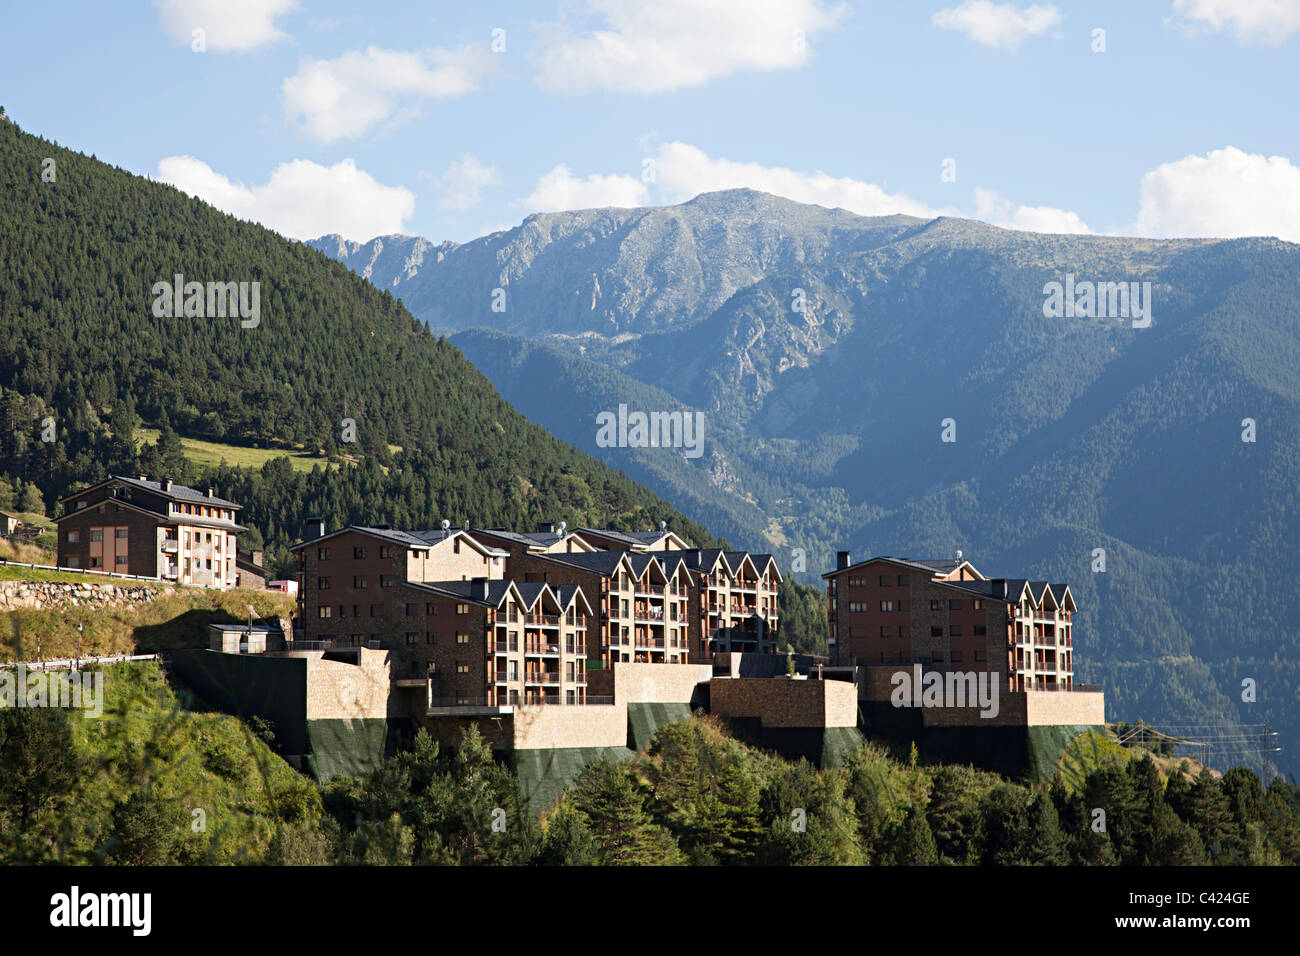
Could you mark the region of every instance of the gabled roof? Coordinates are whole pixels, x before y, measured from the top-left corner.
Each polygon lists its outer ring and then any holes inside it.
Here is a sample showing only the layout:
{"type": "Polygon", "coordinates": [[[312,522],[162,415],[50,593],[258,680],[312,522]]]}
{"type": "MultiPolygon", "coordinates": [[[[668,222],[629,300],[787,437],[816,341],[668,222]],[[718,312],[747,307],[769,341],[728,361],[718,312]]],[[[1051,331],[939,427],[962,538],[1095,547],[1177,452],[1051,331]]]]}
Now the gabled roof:
{"type": "Polygon", "coordinates": [[[513,592],[518,600],[530,608],[536,600],[536,594],[532,594],[532,601],[526,600],[519,591],[521,585],[510,579],[492,579],[487,581],[487,597],[477,597],[482,581],[403,582],[404,587],[429,591],[461,601],[487,607],[498,608],[503,604],[507,596],[513,592]]]}
{"type": "Polygon", "coordinates": [[[174,501],[235,509],[242,509],[241,505],[216,497],[208,497],[205,493],[184,485],[173,483],[170,490],[166,490],[162,483],[150,480],[117,475],[111,475],[80,490],[61,497],[60,502],[83,496],[110,483],[120,483],[126,487],[142,489],[174,501]]]}
{"type": "Polygon", "coordinates": [[[243,532],[249,529],[228,519],[209,518],[193,515],[176,515],[140,506],[129,499],[112,497],[99,500],[85,508],[68,511],[54,520],[56,524],[72,518],[83,518],[88,514],[95,513],[110,503],[115,507],[138,513],[153,519],[160,526],[169,527],[184,526],[195,526],[228,532],[243,532]]]}
{"type": "Polygon", "coordinates": [[[844,568],[835,569],[822,575],[823,580],[851,570],[855,570],[875,562],[884,562],[921,571],[934,576],[950,576],[964,567],[981,579],[985,577],[965,559],[912,559],[889,556],[876,556],[851,564],[844,568]]]}
{"type": "MultiPolygon", "coordinates": [[[[539,560],[550,561],[611,577],[616,574],[620,566],[627,562],[630,556],[629,552],[617,551],[596,551],[592,552],[571,552],[535,555],[539,560]]],[[[627,565],[629,571],[635,572],[630,561],[627,565]]]]}
{"type": "Polygon", "coordinates": [[[481,553],[496,556],[508,556],[508,552],[498,549],[479,541],[462,529],[440,529],[429,531],[406,532],[385,526],[370,526],[350,525],[327,534],[298,543],[290,547],[291,552],[319,543],[348,532],[358,532],[414,550],[428,550],[441,544],[458,539],[464,540],[481,553]]]}
{"type": "Polygon", "coordinates": [[[677,550],[685,550],[689,548],[689,543],[670,530],[666,529],[627,532],[608,529],[588,528],[579,528],[576,533],[602,536],[634,548],[652,548],[667,538],[674,539],[678,545],[677,550]]]}

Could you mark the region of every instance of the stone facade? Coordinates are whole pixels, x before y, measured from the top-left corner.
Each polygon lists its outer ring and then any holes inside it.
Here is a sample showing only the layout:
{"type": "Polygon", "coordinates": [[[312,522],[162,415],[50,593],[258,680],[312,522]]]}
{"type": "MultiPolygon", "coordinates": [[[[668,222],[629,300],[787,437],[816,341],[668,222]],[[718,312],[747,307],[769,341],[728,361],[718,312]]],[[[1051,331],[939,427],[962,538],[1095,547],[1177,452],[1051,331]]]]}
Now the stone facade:
{"type": "Polygon", "coordinates": [[[857,691],[853,684],[846,682],[780,678],[715,678],[710,683],[710,711],[724,717],[759,718],[764,728],[802,728],[855,727],[857,723],[857,691]]]}
{"type": "Polygon", "coordinates": [[[389,656],[386,651],[358,648],[358,664],[312,656],[307,659],[307,720],[384,718],[390,713],[390,689],[389,656]]]}
{"type": "Polygon", "coordinates": [[[97,607],[146,603],[155,599],[160,592],[158,588],[145,585],[140,586],[42,581],[0,581],[0,611],[5,611],[26,608],[44,609],[82,606],[97,607]]]}

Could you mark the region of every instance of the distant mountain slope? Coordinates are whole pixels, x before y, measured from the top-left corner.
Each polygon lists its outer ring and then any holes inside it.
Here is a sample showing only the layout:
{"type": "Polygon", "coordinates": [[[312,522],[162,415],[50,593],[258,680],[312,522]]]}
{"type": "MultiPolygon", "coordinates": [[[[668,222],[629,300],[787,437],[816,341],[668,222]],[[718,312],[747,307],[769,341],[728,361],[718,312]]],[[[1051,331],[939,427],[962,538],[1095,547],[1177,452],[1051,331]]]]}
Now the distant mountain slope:
{"type": "Polygon", "coordinates": [[[440,519],[525,527],[543,519],[643,527],[664,519],[694,541],[713,542],[711,534],[644,489],[526,421],[452,345],[436,338],[396,300],[329,258],[261,227],[234,219],[174,189],[69,151],[0,120],[0,415],[10,426],[0,431],[0,476],[36,481],[49,506],[74,483],[147,468],[182,481],[204,480],[246,506],[241,516],[272,567],[283,571],[305,515],[322,514],[335,526],[343,521],[387,521],[404,526],[435,527],[440,519]],[[335,457],[342,449],[361,463],[297,475],[283,458],[254,471],[223,468],[199,476],[185,459],[175,434],[245,445],[299,448],[335,457]],[[246,327],[238,317],[162,317],[155,314],[155,282],[171,283],[178,273],[187,281],[261,283],[257,325],[246,327]],[[138,455],[132,438],[141,422],[163,428],[157,445],[138,455]],[[355,423],[355,444],[349,444],[344,418],[355,423]],[[54,179],[41,178],[52,158],[54,179]]]}
{"type": "Polygon", "coordinates": [[[868,219],[741,190],[707,195],[675,208],[550,213],[452,250],[411,279],[404,297],[427,322],[459,328],[478,323],[543,343],[543,348],[509,344],[476,330],[453,337],[523,412],[588,451],[633,472],[670,500],[691,503],[747,547],[771,547],[788,562],[803,548],[810,577],[830,566],[835,550],[934,556],[962,548],[983,571],[1069,580],[1081,602],[1078,635],[1082,677],[1106,680],[1116,715],[1189,723],[1237,720],[1282,728],[1284,754],[1300,747],[1300,637],[1289,624],[1300,612],[1293,544],[1300,530],[1300,246],[1272,239],[1168,240],[1016,233],[965,220],[868,219]],[[663,449],[606,449],[595,446],[595,415],[620,403],[668,409],[682,404],[706,415],[707,454],[692,462],[663,449]],[[1109,318],[1047,316],[1045,287],[1078,281],[1150,283],[1150,326],[1109,318]],[[468,289],[484,299],[496,284],[508,289],[505,313],[469,308],[468,289]],[[1257,701],[1242,701],[1242,677],[1257,681],[1257,701]],[[1094,571],[1094,550],[1106,550],[1106,572],[1094,571]],[[953,419],[956,442],[941,440],[946,419],[953,419]]]}

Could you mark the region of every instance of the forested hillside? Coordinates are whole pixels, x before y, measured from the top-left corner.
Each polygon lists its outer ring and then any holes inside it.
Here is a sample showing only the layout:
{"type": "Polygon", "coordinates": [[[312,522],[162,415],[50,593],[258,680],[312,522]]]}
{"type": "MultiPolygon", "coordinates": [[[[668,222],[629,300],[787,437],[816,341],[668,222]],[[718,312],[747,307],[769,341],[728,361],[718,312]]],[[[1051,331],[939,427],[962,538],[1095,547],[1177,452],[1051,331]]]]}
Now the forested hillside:
{"type": "Polygon", "coordinates": [[[663,520],[700,545],[714,544],[713,536],[628,479],[524,420],[452,346],[434,336],[392,297],[323,255],[256,225],[238,221],[180,192],[59,147],[0,120],[0,415],[9,425],[0,435],[0,488],[16,486],[31,506],[33,485],[48,512],[70,486],[112,473],[142,473],[215,486],[220,494],[242,503],[254,546],[265,543],[270,567],[285,570],[304,515],[322,514],[334,525],[353,520],[432,528],[440,520],[524,527],[544,519],[643,528],[663,520]],[[260,282],[260,322],[245,328],[240,318],[156,317],[152,287],[177,275],[199,282],[260,282]],[[241,445],[308,449],[341,461],[331,469],[295,474],[284,459],[255,471],[218,468],[202,475],[184,458],[178,435],[241,445]],[[157,443],[138,450],[133,436],[142,424],[161,429],[157,443]]]}

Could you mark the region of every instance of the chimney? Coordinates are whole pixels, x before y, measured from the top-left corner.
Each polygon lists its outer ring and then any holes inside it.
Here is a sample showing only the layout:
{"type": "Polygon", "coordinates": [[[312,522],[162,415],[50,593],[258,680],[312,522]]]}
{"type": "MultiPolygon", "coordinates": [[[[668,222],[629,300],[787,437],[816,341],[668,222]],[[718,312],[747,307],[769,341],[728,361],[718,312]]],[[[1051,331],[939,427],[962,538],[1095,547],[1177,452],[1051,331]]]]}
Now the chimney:
{"type": "Polygon", "coordinates": [[[994,597],[1006,599],[1007,594],[1007,583],[1006,579],[992,579],[992,593],[994,597]]]}
{"type": "Polygon", "coordinates": [[[304,536],[305,541],[313,540],[324,536],[326,527],[325,520],[323,517],[311,517],[306,520],[306,524],[304,536]]]}
{"type": "Polygon", "coordinates": [[[211,487],[207,487],[207,497],[210,499],[214,497],[214,489],[211,487]]]}
{"type": "Polygon", "coordinates": [[[487,600],[488,594],[488,579],[484,577],[471,578],[471,586],[470,591],[471,597],[480,600],[487,600]]]}
{"type": "Polygon", "coordinates": [[[173,483],[172,479],[168,478],[163,483],[163,491],[169,493],[172,491],[173,483]]]}
{"type": "Polygon", "coordinates": [[[842,570],[850,566],[851,561],[850,557],[851,553],[850,551],[839,551],[837,554],[837,559],[836,570],[842,570]]]}
{"type": "Polygon", "coordinates": [[[148,476],[143,474],[138,476],[138,480],[142,482],[144,482],[148,481],[148,476]]]}
{"type": "Polygon", "coordinates": [[[538,525],[538,533],[555,533],[555,523],[547,521],[549,522],[543,522],[538,525]]]}

